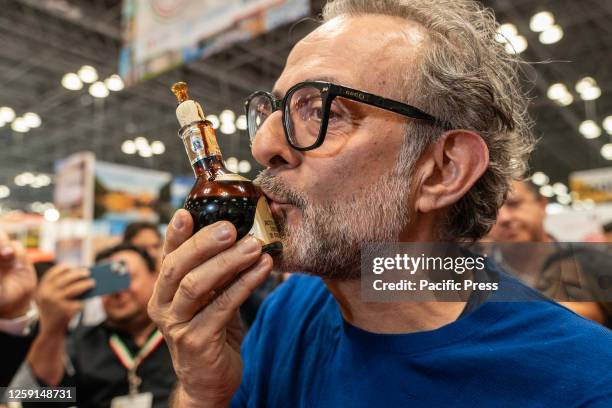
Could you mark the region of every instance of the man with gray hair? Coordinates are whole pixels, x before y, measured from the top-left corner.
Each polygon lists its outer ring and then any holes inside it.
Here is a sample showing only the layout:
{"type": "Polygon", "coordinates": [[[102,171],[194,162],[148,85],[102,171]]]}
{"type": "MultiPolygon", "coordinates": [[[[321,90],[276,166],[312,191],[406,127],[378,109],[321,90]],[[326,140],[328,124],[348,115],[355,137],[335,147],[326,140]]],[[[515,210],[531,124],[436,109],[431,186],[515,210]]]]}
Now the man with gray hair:
{"type": "Polygon", "coordinates": [[[526,113],[526,98],[518,86],[519,61],[495,40],[497,25],[492,14],[471,0],[338,0],[328,3],[323,12],[324,23],[295,46],[272,92],[257,91],[246,100],[253,156],[266,168],[257,179],[283,232],[283,253],[279,256],[261,255],[261,243],[248,236],[235,243],[236,231],[229,222],[218,222],[193,234],[193,222],[186,210],[177,211],[167,231],[162,269],[148,310],[167,340],[180,384],[175,394],[176,407],[335,407],[612,406],[612,335],[555,303],[547,301],[487,263],[505,287],[534,302],[495,302],[475,296],[464,302],[365,302],[360,293],[360,251],[363,244],[377,242],[476,241],[491,228],[513,178],[522,175],[533,142],[526,113]],[[253,290],[268,276],[273,267],[281,272],[297,272],[264,303],[246,339],[242,343],[237,310],[253,290]]]}

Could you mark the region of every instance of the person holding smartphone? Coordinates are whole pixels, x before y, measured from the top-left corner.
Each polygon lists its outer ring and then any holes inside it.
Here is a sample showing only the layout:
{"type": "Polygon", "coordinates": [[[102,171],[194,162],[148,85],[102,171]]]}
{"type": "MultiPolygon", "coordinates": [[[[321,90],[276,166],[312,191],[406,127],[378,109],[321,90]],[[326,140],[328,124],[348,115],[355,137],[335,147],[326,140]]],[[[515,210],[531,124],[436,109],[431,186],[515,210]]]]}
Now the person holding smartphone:
{"type": "Polygon", "coordinates": [[[28,355],[27,360],[33,374],[41,386],[75,386],[78,406],[105,407],[113,405],[128,395],[143,400],[146,406],[166,406],[175,378],[170,355],[162,336],[148,316],[146,307],[152,292],[157,275],[155,262],[146,250],[124,242],[101,253],[96,258],[97,262],[123,262],[131,279],[127,289],[101,297],[107,318],[101,324],[92,327],[80,326],[68,334],[67,329],[69,321],[82,307],[81,296],[93,288],[107,283],[93,280],[88,270],[76,269],[61,265],[52,268],[42,279],[37,295],[40,312],[40,329],[28,355]]]}

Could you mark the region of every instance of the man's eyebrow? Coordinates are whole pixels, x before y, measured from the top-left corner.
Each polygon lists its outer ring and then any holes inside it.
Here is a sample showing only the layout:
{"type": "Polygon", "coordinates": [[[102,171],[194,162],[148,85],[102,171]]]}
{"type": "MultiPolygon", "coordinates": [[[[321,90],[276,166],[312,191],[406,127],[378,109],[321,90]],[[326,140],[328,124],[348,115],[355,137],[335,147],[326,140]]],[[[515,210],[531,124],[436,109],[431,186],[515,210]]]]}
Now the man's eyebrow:
{"type": "MultiPolygon", "coordinates": [[[[298,82],[298,83],[305,82],[312,82],[317,81],[328,82],[332,83],[339,84],[338,80],[335,76],[321,75],[323,76],[319,76],[311,77],[303,81],[298,82]]],[[[284,97],[284,93],[279,90],[275,87],[271,92],[276,98],[281,99],[284,97]]],[[[292,86],[295,85],[294,83],[292,86]]]]}

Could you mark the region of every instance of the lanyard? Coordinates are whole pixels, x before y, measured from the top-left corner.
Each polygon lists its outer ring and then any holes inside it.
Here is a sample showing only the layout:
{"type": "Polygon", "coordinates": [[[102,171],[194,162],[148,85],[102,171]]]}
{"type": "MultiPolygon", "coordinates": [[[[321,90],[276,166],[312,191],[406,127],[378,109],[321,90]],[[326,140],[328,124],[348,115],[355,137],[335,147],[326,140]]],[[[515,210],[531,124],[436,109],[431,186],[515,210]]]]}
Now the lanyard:
{"type": "Polygon", "coordinates": [[[141,378],[136,375],[136,370],[145,359],[160,345],[163,340],[163,336],[156,328],[154,332],[149,338],[137,354],[133,357],[126,345],[119,337],[116,333],[110,337],[109,342],[110,347],[122,364],[128,371],[129,394],[134,395],[138,393],[138,388],[142,381],[141,378]]]}

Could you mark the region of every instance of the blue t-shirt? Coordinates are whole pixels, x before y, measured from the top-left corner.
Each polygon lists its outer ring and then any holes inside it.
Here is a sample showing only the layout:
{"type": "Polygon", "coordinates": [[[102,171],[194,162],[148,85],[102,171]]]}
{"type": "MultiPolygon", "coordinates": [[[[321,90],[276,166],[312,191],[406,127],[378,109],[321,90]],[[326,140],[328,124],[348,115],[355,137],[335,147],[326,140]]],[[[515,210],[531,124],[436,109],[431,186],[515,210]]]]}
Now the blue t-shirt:
{"type": "Polygon", "coordinates": [[[485,301],[480,307],[457,320],[436,330],[396,335],[371,333],[355,327],[343,320],[337,303],[319,278],[301,275],[293,276],[273,293],[264,304],[242,347],[244,366],[243,381],[231,407],[385,407],[612,407],[612,331],[588,321],[538,294],[504,273],[500,273],[500,290],[515,291],[514,295],[537,300],[522,302],[485,301]]]}

